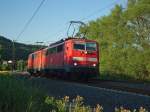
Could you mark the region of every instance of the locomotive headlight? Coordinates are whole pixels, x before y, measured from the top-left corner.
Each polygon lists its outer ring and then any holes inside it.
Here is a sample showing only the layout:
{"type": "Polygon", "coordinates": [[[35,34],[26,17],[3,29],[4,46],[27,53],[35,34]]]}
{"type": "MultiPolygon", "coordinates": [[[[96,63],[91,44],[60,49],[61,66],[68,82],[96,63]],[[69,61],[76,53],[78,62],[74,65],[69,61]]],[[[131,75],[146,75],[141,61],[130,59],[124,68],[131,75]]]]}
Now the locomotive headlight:
{"type": "Polygon", "coordinates": [[[86,51],[83,53],[87,54],[89,52],[86,51]]]}
{"type": "Polygon", "coordinates": [[[77,63],[75,61],[74,66],[77,66],[77,63]]]}
{"type": "Polygon", "coordinates": [[[93,67],[96,67],[96,64],[93,64],[93,67]]]}

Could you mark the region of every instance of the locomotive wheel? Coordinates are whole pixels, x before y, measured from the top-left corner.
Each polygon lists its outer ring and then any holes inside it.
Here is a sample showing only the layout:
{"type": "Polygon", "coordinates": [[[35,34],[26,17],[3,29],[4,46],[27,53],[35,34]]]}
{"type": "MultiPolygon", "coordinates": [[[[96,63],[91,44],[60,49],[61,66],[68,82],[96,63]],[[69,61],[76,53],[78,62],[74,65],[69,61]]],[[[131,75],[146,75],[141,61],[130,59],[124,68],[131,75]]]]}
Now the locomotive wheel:
{"type": "Polygon", "coordinates": [[[82,73],[80,73],[79,78],[80,76],[79,80],[82,81],[87,82],[89,79],[89,74],[84,72],[82,73]]]}
{"type": "Polygon", "coordinates": [[[79,73],[74,73],[72,72],[68,75],[70,75],[70,79],[74,81],[79,80],[79,73]]]}
{"type": "Polygon", "coordinates": [[[54,76],[54,78],[62,79],[60,78],[62,78],[62,74],[58,72],[56,72],[54,76]]]}
{"type": "Polygon", "coordinates": [[[69,80],[70,78],[70,74],[67,72],[62,72],[61,75],[61,79],[65,80],[69,80]]]}

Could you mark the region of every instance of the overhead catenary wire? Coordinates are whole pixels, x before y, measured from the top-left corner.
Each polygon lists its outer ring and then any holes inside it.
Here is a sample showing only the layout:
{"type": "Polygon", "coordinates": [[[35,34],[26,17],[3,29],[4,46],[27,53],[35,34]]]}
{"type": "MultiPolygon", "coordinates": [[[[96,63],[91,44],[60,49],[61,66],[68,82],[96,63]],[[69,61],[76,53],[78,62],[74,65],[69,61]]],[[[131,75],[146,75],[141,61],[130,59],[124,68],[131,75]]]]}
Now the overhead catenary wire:
{"type": "MultiPolygon", "coordinates": [[[[118,0],[116,0],[112,2],[106,6],[99,9],[86,16],[79,19],[77,19],[81,21],[86,20],[95,15],[107,9],[108,8],[114,6],[117,2],[118,4],[118,0]]],[[[66,24],[65,22],[65,24],[61,26],[63,26],[60,31],[60,28],[56,33],[52,34],[52,37],[57,35],[61,33],[62,33],[62,29],[64,32],[64,27],[66,24]]],[[[68,21],[67,24],[69,23],[68,21]]],[[[50,35],[49,37],[51,37],[50,35]]],[[[60,26],[59,25],[59,27],[60,27],[60,26]]]]}
{"type": "Polygon", "coordinates": [[[26,23],[21,31],[20,31],[15,40],[16,42],[18,40],[28,27],[34,18],[36,14],[37,14],[41,7],[44,3],[46,0],[42,0],[39,5],[36,9],[32,15],[26,23]]]}
{"type": "Polygon", "coordinates": [[[106,6],[99,9],[88,15],[78,20],[82,21],[88,19],[93,16],[107,9],[108,8],[114,6],[117,2],[118,4],[118,0],[116,0],[111,3],[107,5],[106,6]]]}
{"type": "Polygon", "coordinates": [[[23,28],[18,34],[16,38],[12,40],[12,62],[13,60],[12,67],[12,71],[14,71],[16,67],[15,66],[16,61],[15,56],[15,42],[18,40],[28,27],[34,18],[36,14],[37,14],[41,7],[44,3],[46,0],[42,0],[39,5],[36,9],[32,15],[26,23],[23,28]]]}
{"type": "Polygon", "coordinates": [[[114,1],[107,5],[95,11],[88,15],[84,17],[79,18],[78,20],[82,21],[88,19],[93,16],[111,7],[118,3],[118,0],[114,0],[114,1]]]}
{"type": "MultiPolygon", "coordinates": [[[[24,32],[27,28],[36,14],[39,10],[45,1],[46,0],[42,0],[40,4],[31,17],[25,25],[21,32],[19,33],[16,39],[16,40],[19,39],[22,34],[23,32],[24,34],[24,32]]],[[[101,12],[107,9],[107,8],[112,6],[118,2],[118,0],[117,0],[113,2],[104,7],[99,9],[88,15],[87,16],[80,19],[77,19],[81,21],[88,19],[93,16],[96,15],[96,14],[101,12]]],[[[65,25],[69,23],[69,22],[64,23],[66,24],[60,25],[63,27],[57,31],[57,32],[49,36],[47,36],[49,37],[43,40],[46,40],[50,37],[55,37],[53,36],[59,35],[64,32],[65,29],[64,28],[65,25]]],[[[60,26],[58,27],[60,28],[60,26]]]]}
{"type": "MultiPolygon", "coordinates": [[[[46,40],[50,37],[55,37],[53,36],[59,35],[67,29],[63,28],[66,27],[67,24],[69,24],[69,22],[66,22],[58,27],[61,29],[58,30],[54,33],[44,39],[45,40],[46,40]],[[60,28],[60,27],[61,27],[62,28],[60,28]]],[[[51,42],[53,41],[45,41],[45,43],[51,42]]],[[[55,42],[54,40],[53,42],[55,42]]]]}

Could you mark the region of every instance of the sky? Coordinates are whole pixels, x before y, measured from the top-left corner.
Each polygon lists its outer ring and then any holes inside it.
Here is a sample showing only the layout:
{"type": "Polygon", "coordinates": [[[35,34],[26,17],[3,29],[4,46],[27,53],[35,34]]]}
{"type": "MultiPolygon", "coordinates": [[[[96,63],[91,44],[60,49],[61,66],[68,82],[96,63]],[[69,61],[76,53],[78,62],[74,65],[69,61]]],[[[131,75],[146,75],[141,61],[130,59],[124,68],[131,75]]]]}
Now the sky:
{"type": "MultiPolygon", "coordinates": [[[[67,30],[69,25],[69,21],[74,20],[81,21],[81,20],[86,23],[89,21],[94,20],[110,13],[110,12],[116,4],[119,4],[125,7],[127,3],[127,0],[45,0],[44,4],[41,7],[27,28],[22,34],[16,41],[28,44],[34,44],[37,42],[43,42],[46,44],[57,41],[58,40],[62,38],[67,37],[67,30]]],[[[42,0],[0,0],[0,35],[8,38],[12,40],[15,40],[27,22],[31,17],[39,5],[42,0]]]]}

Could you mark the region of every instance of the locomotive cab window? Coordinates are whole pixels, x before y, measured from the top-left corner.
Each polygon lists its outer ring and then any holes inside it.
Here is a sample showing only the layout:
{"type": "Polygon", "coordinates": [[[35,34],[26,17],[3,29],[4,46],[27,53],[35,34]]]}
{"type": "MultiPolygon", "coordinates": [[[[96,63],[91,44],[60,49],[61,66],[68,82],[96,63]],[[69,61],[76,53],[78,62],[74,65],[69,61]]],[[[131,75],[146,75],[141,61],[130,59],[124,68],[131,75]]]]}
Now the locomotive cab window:
{"type": "Polygon", "coordinates": [[[46,56],[48,55],[48,51],[47,49],[44,53],[45,57],[46,56]]]}
{"type": "Polygon", "coordinates": [[[31,55],[32,61],[34,58],[34,54],[31,55]]]}
{"type": "Polygon", "coordinates": [[[88,50],[91,51],[96,51],[96,43],[86,43],[86,48],[87,52],[88,50]]]}
{"type": "Polygon", "coordinates": [[[35,59],[36,58],[36,54],[33,54],[33,59],[35,59]]]}
{"type": "Polygon", "coordinates": [[[63,50],[63,44],[58,46],[57,47],[57,52],[62,52],[63,50]]]}
{"type": "Polygon", "coordinates": [[[96,43],[92,42],[94,43],[90,42],[86,42],[88,43],[74,43],[74,49],[81,50],[94,51],[96,51],[97,47],[96,49],[97,46],[96,43]]]}
{"type": "Polygon", "coordinates": [[[56,49],[57,51],[56,47],[52,47],[54,48],[49,48],[48,50],[48,54],[51,54],[56,53],[56,49]]]}
{"type": "Polygon", "coordinates": [[[85,44],[83,43],[74,43],[74,49],[79,50],[85,50],[85,44]]]}

